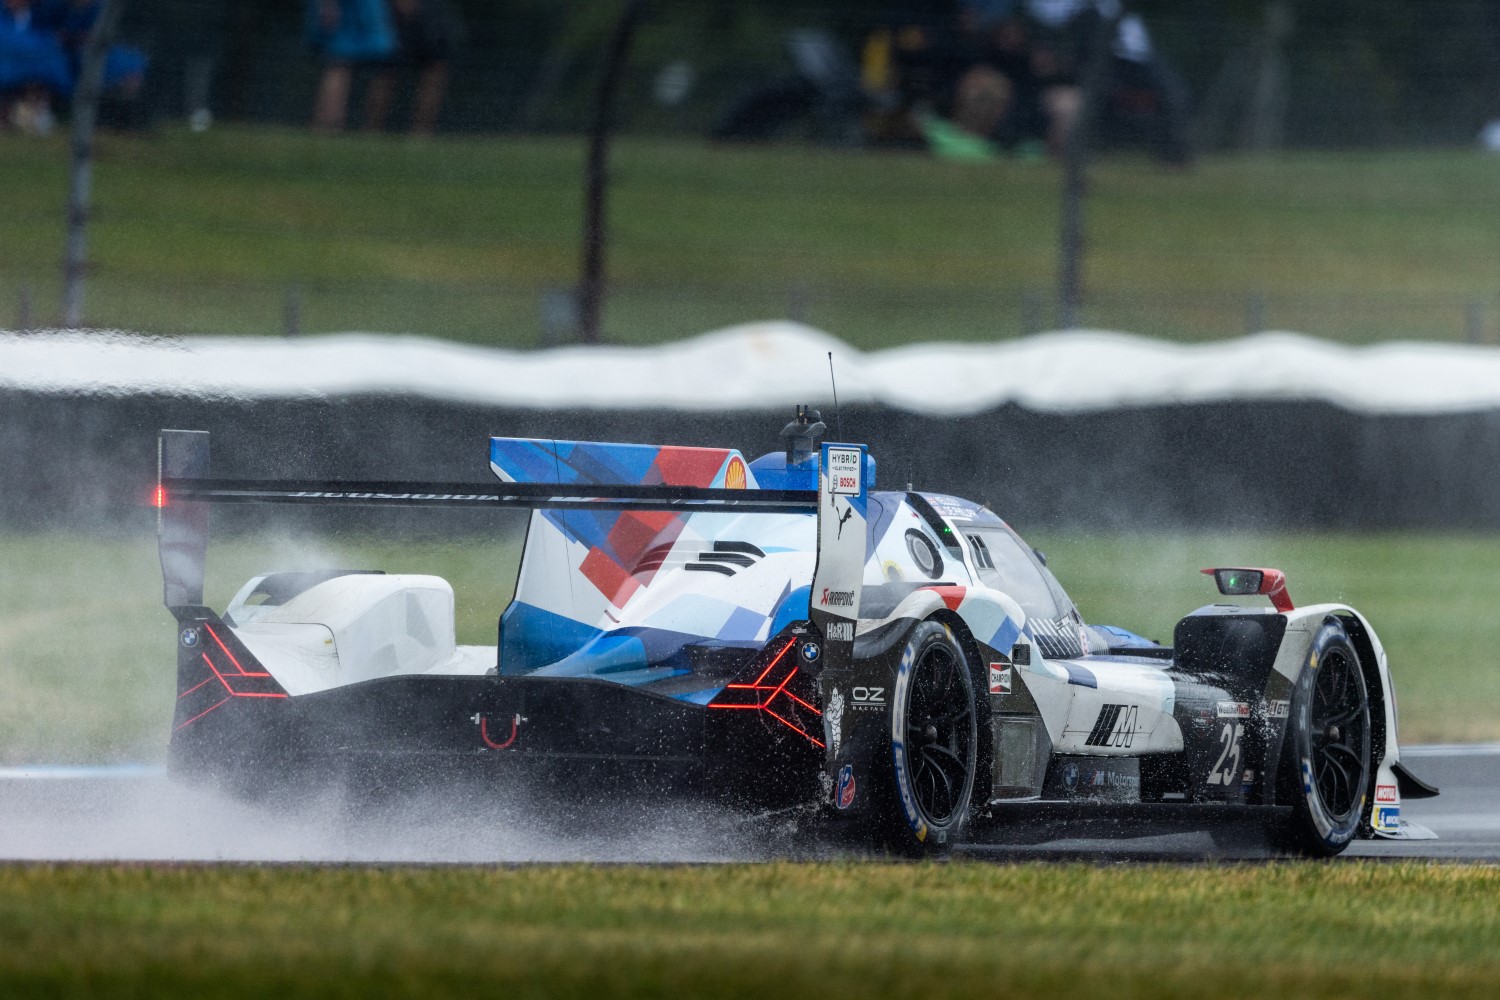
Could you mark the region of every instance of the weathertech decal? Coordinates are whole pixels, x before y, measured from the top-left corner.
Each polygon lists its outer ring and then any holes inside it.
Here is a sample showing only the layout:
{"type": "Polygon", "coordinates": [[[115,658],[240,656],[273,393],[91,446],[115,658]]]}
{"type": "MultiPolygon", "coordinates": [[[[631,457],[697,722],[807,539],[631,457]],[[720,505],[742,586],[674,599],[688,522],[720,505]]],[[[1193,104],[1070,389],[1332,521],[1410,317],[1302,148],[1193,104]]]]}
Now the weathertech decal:
{"type": "Polygon", "coordinates": [[[1107,704],[1102,708],[1094,726],[1085,742],[1087,746],[1130,748],[1135,736],[1138,732],[1137,725],[1137,707],[1113,704],[1107,704]]]}
{"type": "Polygon", "coordinates": [[[1250,717],[1250,704],[1242,702],[1217,702],[1216,714],[1217,718],[1233,718],[1244,719],[1250,717]]]}

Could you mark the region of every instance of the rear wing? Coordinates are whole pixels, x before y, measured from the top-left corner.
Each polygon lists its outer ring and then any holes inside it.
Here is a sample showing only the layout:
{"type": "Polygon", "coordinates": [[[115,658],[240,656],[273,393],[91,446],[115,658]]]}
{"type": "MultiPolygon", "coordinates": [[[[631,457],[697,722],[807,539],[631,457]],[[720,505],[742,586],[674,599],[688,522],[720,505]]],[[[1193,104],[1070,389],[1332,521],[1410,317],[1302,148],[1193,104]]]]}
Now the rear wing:
{"type": "Polygon", "coordinates": [[[569,483],[492,481],[483,484],[386,480],[351,481],[218,479],[210,476],[210,435],[203,431],[162,429],[158,438],[158,482],[153,501],[158,511],[159,550],[164,582],[164,604],[175,612],[201,607],[209,532],[209,504],[345,505],[424,508],[642,510],[681,513],[750,513],[815,514],[819,517],[817,569],[813,580],[812,616],[829,641],[852,643],[866,553],[864,445],[822,445],[819,490],[735,488],[581,482],[569,483]]]}

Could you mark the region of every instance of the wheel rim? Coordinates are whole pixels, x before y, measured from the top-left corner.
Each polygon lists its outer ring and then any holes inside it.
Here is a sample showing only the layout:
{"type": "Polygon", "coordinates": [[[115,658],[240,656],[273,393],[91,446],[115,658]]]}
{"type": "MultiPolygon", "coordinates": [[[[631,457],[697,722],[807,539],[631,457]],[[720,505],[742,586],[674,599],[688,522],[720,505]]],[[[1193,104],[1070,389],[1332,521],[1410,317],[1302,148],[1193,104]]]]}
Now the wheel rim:
{"type": "Polygon", "coordinates": [[[970,689],[964,682],[967,668],[951,649],[936,644],[924,653],[913,676],[907,715],[906,742],[914,795],[917,805],[930,823],[942,827],[967,807],[974,752],[974,707],[970,689]]]}
{"type": "Polygon", "coordinates": [[[1368,723],[1363,689],[1355,672],[1360,668],[1345,651],[1336,648],[1327,650],[1317,671],[1311,709],[1310,761],[1317,789],[1324,808],[1336,817],[1346,817],[1358,808],[1366,779],[1368,723]]]}

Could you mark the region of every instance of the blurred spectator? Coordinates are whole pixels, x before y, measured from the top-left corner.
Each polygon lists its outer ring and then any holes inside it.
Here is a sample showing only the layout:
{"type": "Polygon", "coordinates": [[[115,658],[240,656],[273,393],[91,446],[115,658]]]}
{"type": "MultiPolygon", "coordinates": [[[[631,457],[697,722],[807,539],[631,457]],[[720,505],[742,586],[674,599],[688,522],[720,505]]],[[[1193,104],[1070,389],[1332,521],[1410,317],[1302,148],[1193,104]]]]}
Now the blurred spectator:
{"type": "Polygon", "coordinates": [[[1042,107],[1047,121],[1046,138],[1048,149],[1055,155],[1060,154],[1075,124],[1082,105],[1081,80],[1098,20],[1102,15],[1097,0],[1027,0],[1027,12],[1032,24],[1032,65],[1038,79],[1042,107]]]}
{"type": "MultiPolygon", "coordinates": [[[[44,29],[55,33],[68,57],[71,72],[75,81],[80,72],[88,36],[101,12],[102,0],[44,0],[38,7],[37,16],[44,29]]],[[[147,65],[147,59],[143,51],[132,46],[112,44],[107,51],[102,84],[104,91],[131,98],[139,95],[147,65]]]]}
{"type": "Polygon", "coordinates": [[[71,92],[74,78],[60,40],[43,25],[31,0],[4,0],[0,12],[0,109],[3,113],[3,123],[29,132],[44,134],[50,132],[54,123],[54,105],[66,99],[71,92]]]}
{"type": "Polygon", "coordinates": [[[394,26],[386,0],[307,0],[307,36],[310,45],[323,61],[323,68],[314,106],[313,128],[324,131],[340,131],[346,124],[354,66],[359,65],[379,65],[389,60],[396,52],[397,41],[394,26]]]}
{"type": "Polygon", "coordinates": [[[397,50],[372,78],[367,96],[365,127],[373,132],[383,129],[394,99],[397,73],[406,68],[416,75],[416,91],[412,108],[411,132],[416,135],[431,135],[446,92],[449,62],[462,31],[457,16],[442,0],[390,0],[390,11],[397,38],[397,50]]]}
{"type": "Polygon", "coordinates": [[[1044,127],[1040,99],[1039,80],[1034,68],[1028,28],[1012,0],[972,0],[961,7],[959,22],[965,69],[955,85],[952,116],[957,125],[977,136],[993,139],[1008,148],[1039,136],[1044,127]]]}

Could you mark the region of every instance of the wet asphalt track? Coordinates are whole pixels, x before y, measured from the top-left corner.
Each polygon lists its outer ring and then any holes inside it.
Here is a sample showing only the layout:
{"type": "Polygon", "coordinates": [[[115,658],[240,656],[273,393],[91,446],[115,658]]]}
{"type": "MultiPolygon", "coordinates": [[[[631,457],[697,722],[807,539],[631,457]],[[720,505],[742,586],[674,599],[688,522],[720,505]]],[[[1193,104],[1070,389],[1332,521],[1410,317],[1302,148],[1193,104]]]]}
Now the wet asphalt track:
{"type": "MultiPolygon", "coordinates": [[[[842,849],[809,845],[803,831],[775,817],[747,817],[709,808],[635,810],[584,806],[572,815],[534,808],[519,797],[459,806],[440,796],[374,809],[351,810],[336,800],[305,802],[291,808],[256,807],[173,785],[157,767],[59,768],[0,768],[0,860],[84,860],[288,862],[507,863],[576,861],[633,862],[705,862],[822,856],[842,849]]],[[[1402,756],[1414,773],[1443,789],[1440,798],[1403,802],[1403,817],[1431,828],[1439,840],[1355,842],[1343,857],[1406,858],[1500,862],[1500,745],[1409,747],[1402,756]]],[[[1125,825],[1025,844],[1005,843],[1005,830],[990,831],[956,853],[994,861],[1082,859],[1112,861],[1260,860],[1270,856],[1255,823],[1210,834],[1198,831],[1143,835],[1125,825]]]]}

